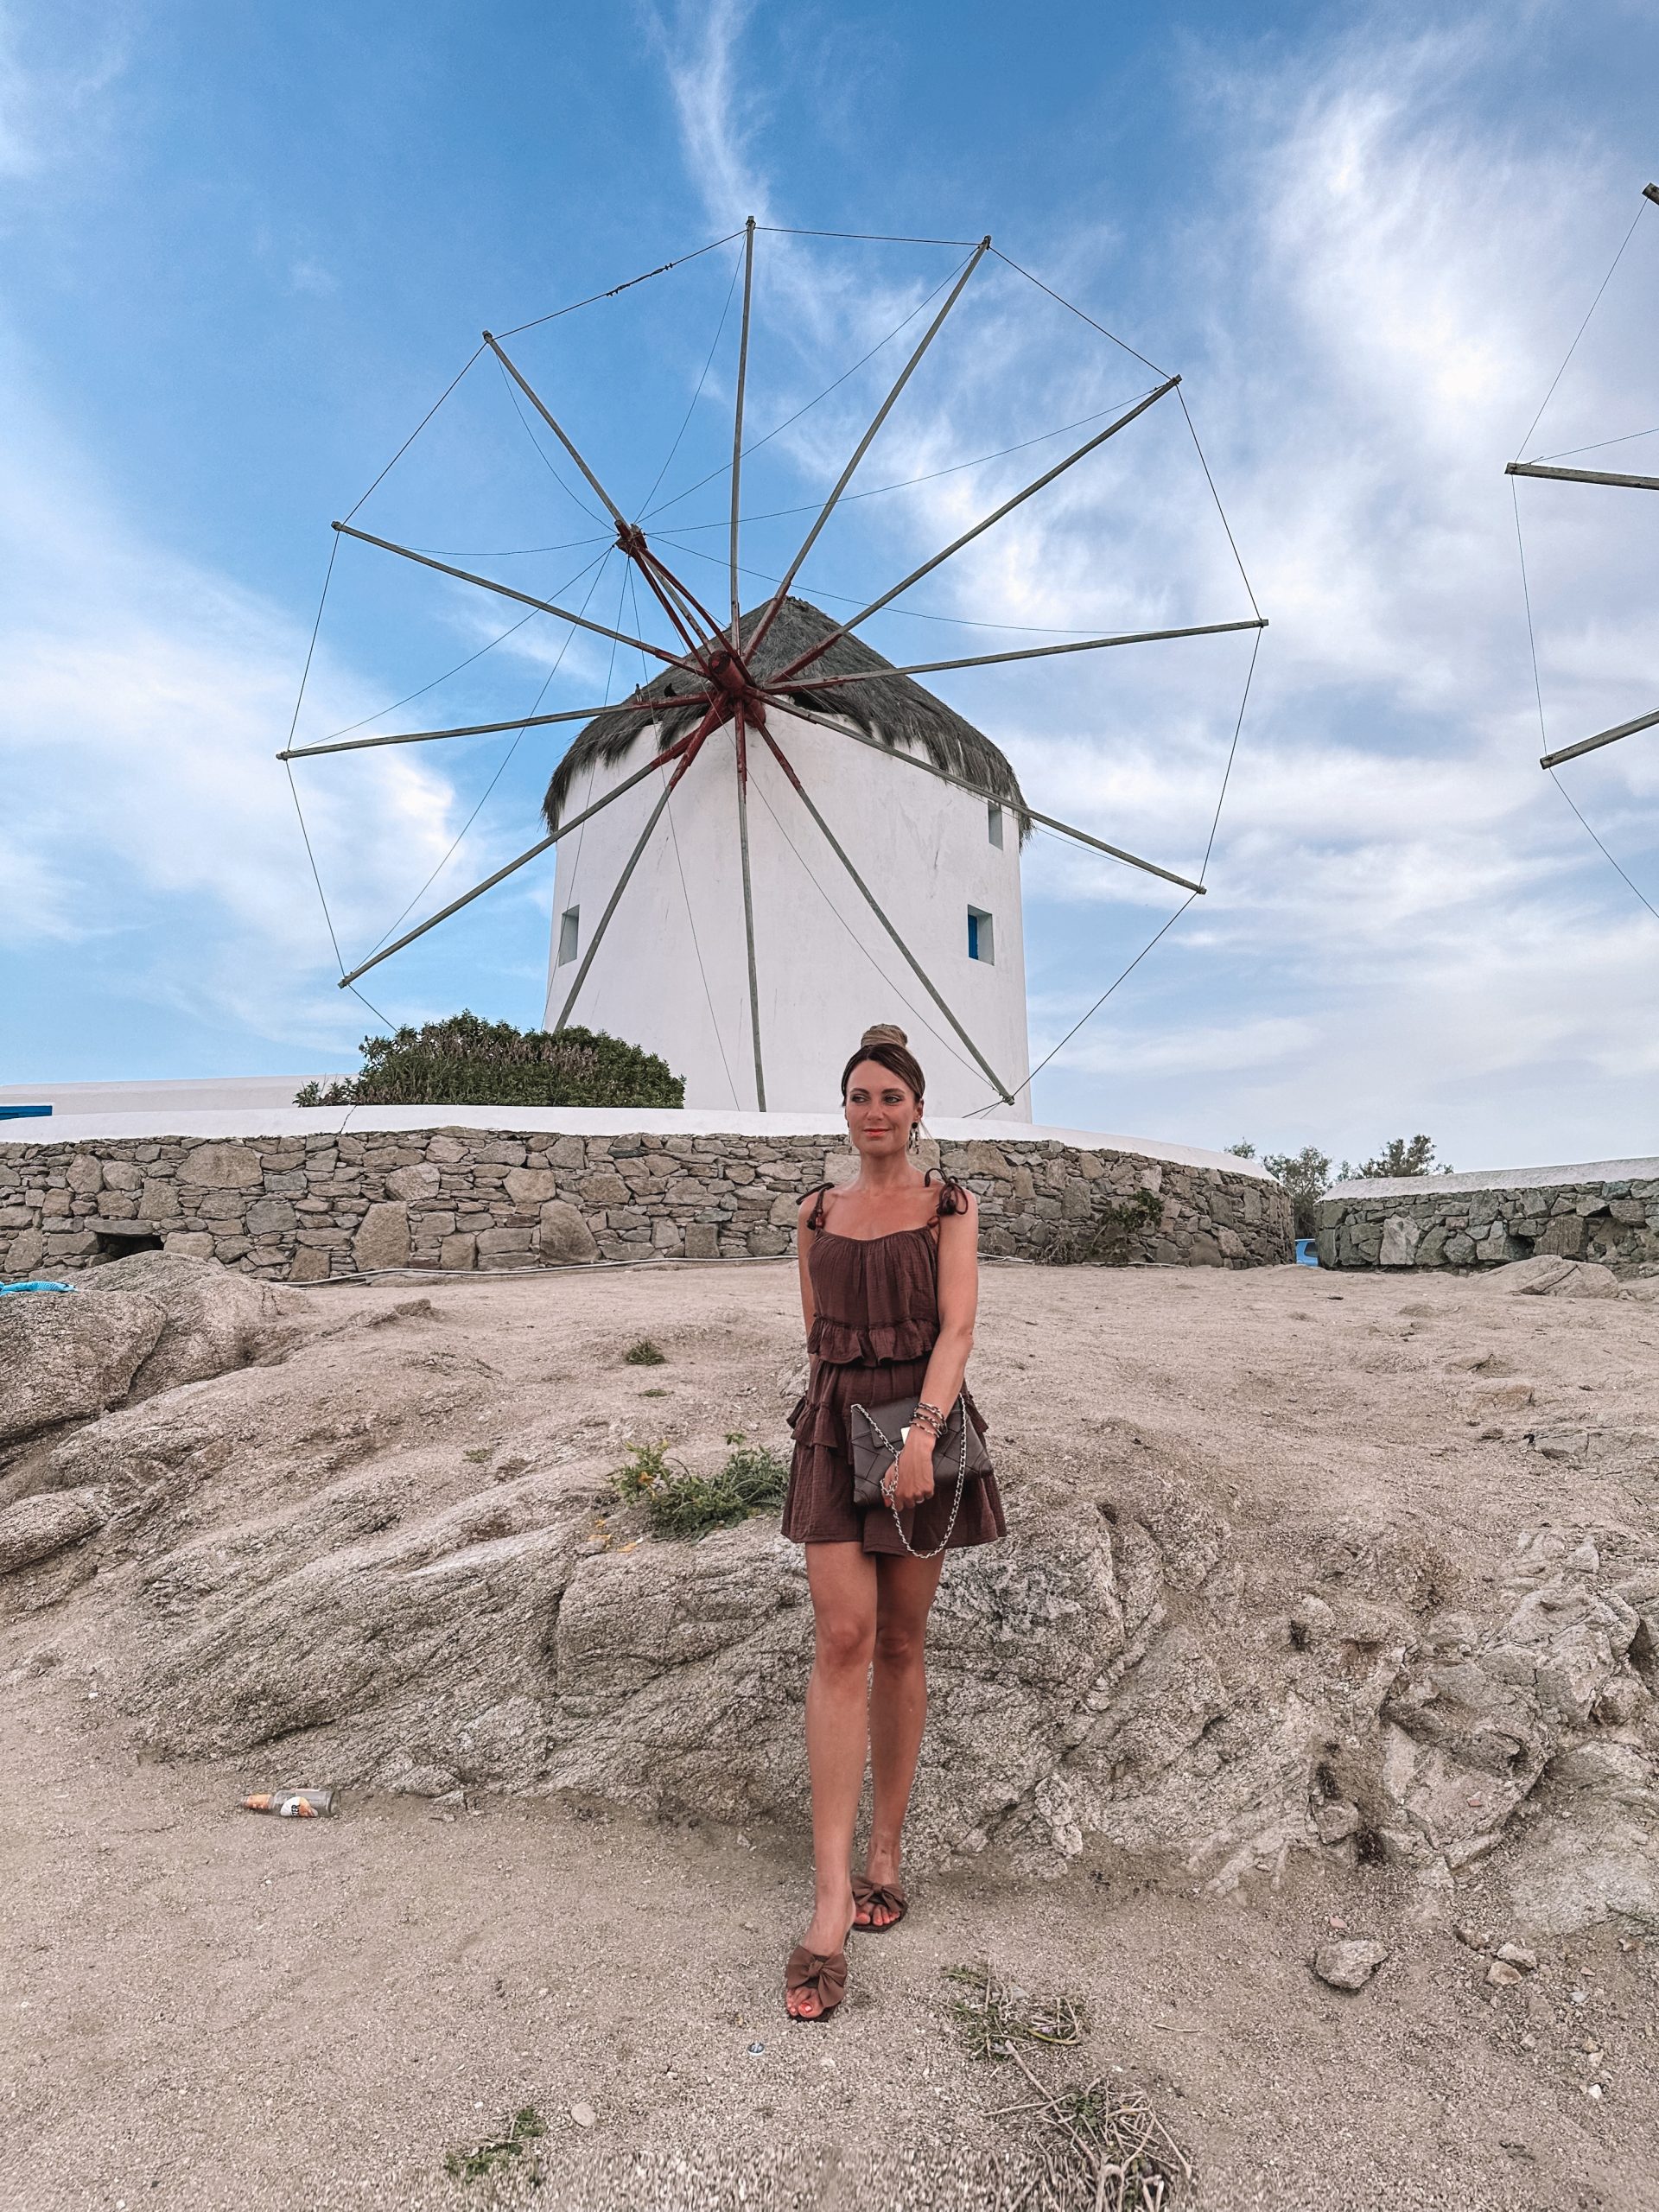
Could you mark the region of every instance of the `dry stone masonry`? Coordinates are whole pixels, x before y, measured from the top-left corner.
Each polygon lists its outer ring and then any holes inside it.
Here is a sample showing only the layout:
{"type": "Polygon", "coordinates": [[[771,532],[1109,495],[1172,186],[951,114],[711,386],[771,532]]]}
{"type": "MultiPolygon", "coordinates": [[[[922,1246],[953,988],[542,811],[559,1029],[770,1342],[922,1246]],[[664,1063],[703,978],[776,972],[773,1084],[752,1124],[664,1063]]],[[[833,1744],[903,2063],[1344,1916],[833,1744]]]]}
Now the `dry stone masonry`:
{"type": "MultiPolygon", "coordinates": [[[[793,1248],[796,1207],[806,1189],[854,1166],[817,1135],[579,1135],[441,1127],[429,1129],[310,1133],[236,1139],[166,1138],[0,1144],[0,1278],[79,1267],[145,1249],[214,1260],[263,1279],[303,1283],[392,1269],[499,1270],[663,1255],[698,1259],[785,1255],[793,1248]]],[[[1035,1260],[1077,1255],[1104,1231],[1106,1257],[1160,1265],[1245,1266],[1281,1263],[1290,1256],[1288,1205],[1279,1185],[1262,1178],[1058,1141],[982,1141],[931,1146],[931,1156],[978,1193],[986,1252],[1035,1260]]]]}
{"type": "Polygon", "coordinates": [[[1344,1268],[1469,1268],[1504,1264],[1535,1256],[1600,1263],[1624,1272],[1659,1264],[1659,1158],[1573,1166],[1356,1182],[1338,1185],[1319,1205],[1318,1249],[1321,1266],[1344,1268]]]}

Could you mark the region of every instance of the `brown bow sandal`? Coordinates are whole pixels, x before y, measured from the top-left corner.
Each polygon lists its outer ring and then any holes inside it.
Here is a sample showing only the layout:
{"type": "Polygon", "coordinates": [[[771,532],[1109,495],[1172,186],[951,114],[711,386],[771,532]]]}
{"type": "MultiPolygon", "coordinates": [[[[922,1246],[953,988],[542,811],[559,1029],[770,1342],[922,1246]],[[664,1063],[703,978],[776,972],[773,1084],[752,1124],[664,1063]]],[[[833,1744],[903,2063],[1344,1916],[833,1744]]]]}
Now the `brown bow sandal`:
{"type": "Polygon", "coordinates": [[[820,2010],[815,2014],[789,2014],[791,2018],[808,2024],[826,2020],[842,2002],[849,1979],[845,1948],[828,1955],[813,1953],[804,1945],[798,1945],[788,1956],[785,1975],[785,1995],[809,1988],[817,1996],[820,2010]]]}
{"type": "Polygon", "coordinates": [[[888,1920],[879,1923],[866,1918],[855,1917],[855,1926],[860,1932],[884,1934],[897,1927],[907,1912],[907,1897],[901,1884],[882,1885],[873,1883],[867,1877],[855,1876],[851,1879],[856,1915],[880,1910],[893,1915],[888,1920]]]}

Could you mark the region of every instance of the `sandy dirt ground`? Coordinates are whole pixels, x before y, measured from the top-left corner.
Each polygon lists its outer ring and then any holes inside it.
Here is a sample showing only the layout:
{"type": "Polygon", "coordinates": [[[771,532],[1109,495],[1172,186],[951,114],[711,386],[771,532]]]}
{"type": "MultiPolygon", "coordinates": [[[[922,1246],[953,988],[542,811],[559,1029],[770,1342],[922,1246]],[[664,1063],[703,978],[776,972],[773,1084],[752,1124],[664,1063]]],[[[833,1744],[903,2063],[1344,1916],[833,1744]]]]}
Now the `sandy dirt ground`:
{"type": "MultiPolygon", "coordinates": [[[[1077,1992],[1091,2018],[1086,2046],[1033,2059],[1046,2082],[1108,2075],[1147,2089],[1198,2174],[1176,2201],[1209,2208],[1447,2208],[1447,2212],[1649,2212],[1659,2202],[1659,1942],[1609,1925],[1547,1948],[1537,1974],[1506,1990],[1389,1870],[1294,1857],[1285,1879],[1218,1899],[1084,1863],[1060,1879],[1021,1881],[992,1861],[917,1881],[911,1917],[893,1935],[855,1938],[849,2003],[823,2027],[786,2022],[779,1981],[810,1895],[804,1834],[650,1824],[563,1803],[482,1799],[470,1813],[358,1791],[336,1820],[302,1825],[242,1815],[234,1800],[267,1774],[149,1761],[102,1715],[84,1651],[41,1679],[14,1671],[0,1705],[6,1808],[0,1838],[0,2203],[18,2212],[279,2206],[991,2206],[999,2161],[1020,2157],[1021,2076],[964,2057],[950,2016],[950,1967],[987,1961],[1030,1989],[1077,1992]],[[468,2183],[445,2173],[445,2152],[488,2139],[526,2104],[547,2121],[532,2156],[468,2183]],[[1389,1947],[1388,1962],[1357,1996],[1325,1989],[1307,1963],[1336,1921],[1389,1947]]],[[[973,1380],[1012,1470],[1089,1471],[1101,1425],[1144,1423],[1225,1470],[1267,1571],[1292,1586],[1311,1542],[1357,1504],[1382,1503],[1456,1544],[1471,1586],[1491,1580],[1530,1531],[1652,1524],[1653,1487],[1592,1465],[1564,1471],[1525,1440],[1541,1421],[1659,1427],[1659,1306],[1505,1298],[1476,1280],[988,1268],[973,1380]],[[1530,1383],[1524,1415],[1479,1397],[1503,1376],[1530,1383]]],[[[423,1344],[569,1376],[575,1337],[653,1335],[670,1356],[657,1370],[613,1364],[569,1386],[584,1421],[610,1408],[595,1452],[644,1435],[778,1430],[799,1330],[791,1268],[767,1267],[431,1286],[423,1344]]],[[[409,1290],[380,1287],[315,1294],[328,1324],[389,1312],[409,1290]]],[[[1486,1868],[1472,1871],[1457,1910],[1479,1920],[1486,1868]]]]}

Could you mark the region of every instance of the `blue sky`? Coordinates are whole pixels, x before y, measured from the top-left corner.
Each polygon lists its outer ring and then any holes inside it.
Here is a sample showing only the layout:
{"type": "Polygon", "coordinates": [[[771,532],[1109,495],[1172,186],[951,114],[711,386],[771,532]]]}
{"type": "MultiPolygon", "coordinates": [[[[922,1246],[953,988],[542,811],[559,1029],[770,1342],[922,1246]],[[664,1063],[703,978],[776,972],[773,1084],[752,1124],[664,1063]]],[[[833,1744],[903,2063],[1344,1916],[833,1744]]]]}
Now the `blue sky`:
{"type": "MultiPolygon", "coordinates": [[[[1182,920],[1038,1084],[1039,1117],[1073,1125],[1358,1155],[1421,1127],[1461,1166],[1651,1151],[1659,1053],[1659,930],[1535,766],[1540,741],[1504,461],[1516,451],[1658,166],[1659,25],[1648,6],[1476,8],[449,7],[403,5],[0,8],[0,878],[5,884],[0,1079],[250,1072],[348,1065],[371,1015],[342,993],[276,750],[287,730],[330,533],[478,342],[741,223],[973,238],[984,231],[1156,362],[1178,369],[1258,598],[1270,620],[1202,904],[1182,920]]],[[[868,634],[892,655],[931,658],[1033,629],[1162,626],[1249,612],[1184,425],[1166,403],[1041,507],[933,579],[868,634]]],[[[1065,447],[957,467],[1145,390],[1143,368],[995,268],[967,299],[858,480],[931,480],[846,512],[802,579],[827,604],[884,585],[1065,447]]],[[[1231,639],[938,683],[1007,747],[1036,803],[1185,872],[1203,856],[1249,648],[1231,639]]],[[[308,763],[298,772],[315,848],[347,958],[530,842],[557,732],[308,763]]],[[[512,637],[484,597],[352,547],[337,565],[300,737],[321,737],[490,648],[420,703],[444,721],[589,702],[639,671],[538,621],[512,637]]],[[[720,464],[734,338],[731,247],[521,342],[631,505],[686,423],[661,497],[720,464]]],[[[592,612],[632,629],[617,560],[582,578],[596,527],[556,482],[494,373],[476,370],[358,520],[410,543],[459,550],[532,590],[595,586],[592,612]]],[[[1659,705],[1658,500],[1529,484],[1521,493],[1551,744],[1659,705]]],[[[751,421],[779,422],[890,332],[961,258],[950,249],[859,246],[763,238],[751,421]]],[[[1044,1053],[1173,910],[1156,886],[1036,840],[1026,867],[1033,1045],[1044,1053]]],[[[1528,451],[1623,439],[1605,460],[1658,472],[1659,287],[1659,208],[1647,210],[1528,451]]],[[[552,869],[544,862],[365,982],[397,1020],[453,1009],[539,1019],[552,869]]],[[[796,506],[830,482],[892,371],[893,344],[751,464],[746,507],[796,506]]],[[[1563,772],[1562,785],[1659,906],[1659,747],[1648,736],[1563,772]]],[[[801,519],[756,524],[746,557],[774,574],[801,519]]],[[[689,578],[720,584],[696,529],[673,536],[689,578]]],[[[718,482],[662,518],[664,530],[719,516],[718,482]]]]}

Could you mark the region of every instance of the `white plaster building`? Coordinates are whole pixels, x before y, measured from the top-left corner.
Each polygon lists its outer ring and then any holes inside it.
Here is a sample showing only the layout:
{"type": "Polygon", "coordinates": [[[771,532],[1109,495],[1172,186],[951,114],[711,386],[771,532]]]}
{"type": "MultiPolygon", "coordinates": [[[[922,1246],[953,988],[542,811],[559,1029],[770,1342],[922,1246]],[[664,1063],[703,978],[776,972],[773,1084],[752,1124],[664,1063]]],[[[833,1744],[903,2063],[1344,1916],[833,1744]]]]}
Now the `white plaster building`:
{"type": "MultiPolygon", "coordinates": [[[[970,780],[996,798],[979,796],[773,706],[766,726],[878,902],[1009,1094],[1003,1103],[867,903],[760,737],[749,734],[748,822],[761,1046],[768,1110],[807,1113],[835,1103],[841,1066],[870,1022],[898,1021],[928,1073],[931,1114],[1031,1120],[1020,881],[1021,798],[1011,766],[996,747],[912,679],[897,677],[798,696],[802,703],[970,780]]],[[[569,1018],[659,1053],[685,1081],[688,1109],[755,1108],[756,1096],[741,868],[734,733],[730,723],[710,736],[684,775],[625,889],[569,1018]]],[[[554,1027],[616,884],[671,771],[661,770],[559,843],[546,1023],[554,1027]]],[[[652,747],[691,727],[683,718],[655,738],[643,718],[608,715],[587,726],[563,761],[548,795],[550,824],[582,810],[646,763],[652,747]]],[[[755,677],[764,682],[834,623],[803,601],[790,600],[763,643],[755,677]]],[[[868,673],[892,667],[860,640],[847,637],[830,648],[812,674],[868,673]]],[[[659,696],[671,674],[637,696],[659,696]]]]}

